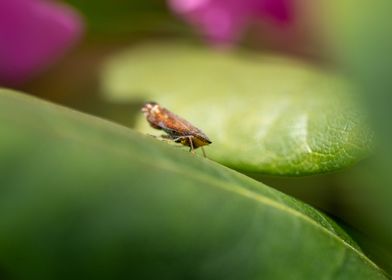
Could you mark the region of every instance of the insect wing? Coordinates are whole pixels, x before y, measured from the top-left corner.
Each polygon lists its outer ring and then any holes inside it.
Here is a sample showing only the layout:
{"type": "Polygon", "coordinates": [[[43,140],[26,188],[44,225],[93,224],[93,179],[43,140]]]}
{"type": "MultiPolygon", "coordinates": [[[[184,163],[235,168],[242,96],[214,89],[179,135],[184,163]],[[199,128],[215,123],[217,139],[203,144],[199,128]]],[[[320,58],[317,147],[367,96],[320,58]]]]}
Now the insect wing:
{"type": "Polygon", "coordinates": [[[195,128],[189,123],[185,120],[166,109],[161,107],[153,113],[154,124],[158,125],[160,128],[169,134],[174,134],[172,135],[178,136],[189,135],[189,131],[195,128]]]}
{"type": "Polygon", "coordinates": [[[194,126],[184,119],[176,115],[167,109],[162,107],[158,104],[154,102],[150,102],[145,105],[142,110],[145,114],[149,123],[153,128],[160,129],[164,130],[170,137],[174,139],[180,137],[188,137],[190,136],[199,139],[201,145],[205,145],[211,143],[207,136],[200,130],[194,126]]]}

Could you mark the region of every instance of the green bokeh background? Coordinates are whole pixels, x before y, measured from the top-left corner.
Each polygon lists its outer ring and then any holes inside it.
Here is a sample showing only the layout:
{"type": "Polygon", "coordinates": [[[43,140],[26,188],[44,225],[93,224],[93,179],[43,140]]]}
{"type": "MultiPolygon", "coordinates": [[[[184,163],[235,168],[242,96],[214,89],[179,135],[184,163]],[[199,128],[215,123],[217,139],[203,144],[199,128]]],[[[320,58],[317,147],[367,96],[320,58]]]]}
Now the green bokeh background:
{"type": "MultiPolygon", "coordinates": [[[[0,276],[22,278],[34,275],[49,279],[69,279],[82,270],[81,277],[109,278],[129,274],[129,267],[138,266],[137,274],[151,277],[158,274],[164,278],[207,279],[229,277],[239,279],[234,270],[249,274],[247,278],[257,279],[258,271],[271,279],[313,279],[318,278],[335,279],[380,279],[384,277],[373,264],[392,274],[392,200],[390,103],[392,63],[390,52],[392,48],[390,11],[392,6],[388,1],[325,1],[308,14],[318,14],[321,35],[327,53],[313,59],[304,56],[289,58],[292,54],[272,52],[249,35],[232,51],[224,52],[235,65],[224,64],[213,69],[230,72],[230,77],[214,87],[209,87],[217,72],[209,74],[208,84],[192,78],[191,69],[202,71],[203,64],[223,54],[209,48],[194,31],[170,11],[165,1],[120,0],[112,1],[80,1],[68,0],[68,4],[79,10],[86,20],[86,34],[82,41],[56,64],[17,90],[108,120],[112,123],[22,97],[18,93],[2,92],[0,122],[1,245],[0,276]],[[190,156],[183,150],[130,131],[126,127],[152,133],[145,125],[139,110],[143,102],[151,98],[156,99],[196,124],[203,130],[228,145],[211,145],[207,151],[212,159],[229,166],[262,183],[257,182],[208,160],[190,156]],[[366,257],[343,245],[338,234],[326,235],[302,220],[259,203],[213,187],[211,181],[241,189],[251,186],[261,191],[261,196],[273,195],[280,205],[295,197],[329,215],[358,243],[366,257]],[[290,130],[296,135],[297,127],[289,125],[296,112],[303,113],[310,109],[315,145],[324,151],[336,143],[349,149],[334,155],[324,169],[315,168],[315,160],[302,167],[287,159],[294,154],[301,156],[296,146],[290,146],[290,130]],[[282,121],[269,139],[235,154],[236,147],[247,147],[249,130],[239,118],[247,113],[250,127],[257,126],[262,117],[272,116],[280,96],[274,93],[278,87],[300,96],[284,113],[282,121]],[[245,109],[234,114],[224,114],[225,100],[238,78],[250,93],[232,93],[234,105],[245,109]],[[171,57],[179,57],[184,45],[192,49],[193,54],[187,54],[195,64],[186,65],[188,72],[168,59],[167,45],[172,46],[171,57]],[[159,73],[173,73],[182,77],[169,88],[159,82],[159,73]],[[281,153],[279,161],[269,160],[263,165],[258,164],[270,147],[281,153]],[[326,146],[321,145],[331,122],[338,119],[336,132],[326,146]],[[213,130],[217,123],[226,125],[224,138],[213,130]],[[344,135],[340,130],[348,124],[355,128],[344,135]],[[258,57],[273,57],[273,66],[258,57]],[[213,117],[198,112],[209,107],[213,117]],[[248,74],[248,62],[258,65],[248,74]],[[316,109],[310,105],[313,100],[320,105],[316,109]],[[258,70],[264,73],[262,79],[257,77],[258,70]],[[300,79],[311,80],[311,87],[300,79]],[[295,89],[298,79],[303,88],[295,89]],[[258,116],[258,107],[264,109],[258,116]],[[290,198],[275,190],[289,194],[290,198]]],[[[296,211],[318,213],[299,202],[290,202],[296,211]]],[[[332,231],[327,224],[322,224],[320,217],[315,221],[328,231],[332,231]]],[[[192,63],[184,54],[178,63],[192,63]]]]}

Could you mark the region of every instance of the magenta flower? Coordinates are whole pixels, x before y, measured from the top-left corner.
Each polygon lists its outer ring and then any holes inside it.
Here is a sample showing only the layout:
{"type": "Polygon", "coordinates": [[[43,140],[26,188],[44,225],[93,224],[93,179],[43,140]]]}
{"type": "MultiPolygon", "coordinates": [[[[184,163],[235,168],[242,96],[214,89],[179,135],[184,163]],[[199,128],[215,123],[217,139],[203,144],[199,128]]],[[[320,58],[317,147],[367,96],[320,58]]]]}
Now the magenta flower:
{"type": "Polygon", "coordinates": [[[62,55],[80,38],[82,31],[82,23],[81,19],[75,12],[65,5],[47,0],[0,0],[0,85],[4,85],[13,86],[24,82],[46,68],[62,55]]]}
{"type": "Polygon", "coordinates": [[[290,24],[293,19],[293,10],[291,6],[293,0],[169,0],[169,3],[173,10],[177,12],[203,33],[208,39],[216,43],[230,43],[237,40],[246,27],[253,22],[261,19],[274,22],[279,25],[283,25],[290,24]]]}

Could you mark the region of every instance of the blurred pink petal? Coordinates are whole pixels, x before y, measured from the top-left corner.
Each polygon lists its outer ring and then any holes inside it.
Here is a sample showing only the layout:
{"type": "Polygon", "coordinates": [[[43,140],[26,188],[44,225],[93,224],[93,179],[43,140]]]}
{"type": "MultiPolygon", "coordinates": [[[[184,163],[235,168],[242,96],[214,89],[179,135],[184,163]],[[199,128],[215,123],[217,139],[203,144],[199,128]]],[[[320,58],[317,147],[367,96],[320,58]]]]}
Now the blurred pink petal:
{"type": "Polygon", "coordinates": [[[16,85],[26,81],[52,63],[62,55],[80,38],[82,31],[82,21],[78,14],[66,6],[55,2],[44,0],[0,0],[0,85],[16,85]]]}
{"type": "Polygon", "coordinates": [[[182,16],[198,29],[210,40],[216,43],[229,43],[238,40],[245,28],[254,21],[260,20],[271,20],[278,24],[290,24],[293,18],[292,0],[168,0],[172,9],[182,16]]]}

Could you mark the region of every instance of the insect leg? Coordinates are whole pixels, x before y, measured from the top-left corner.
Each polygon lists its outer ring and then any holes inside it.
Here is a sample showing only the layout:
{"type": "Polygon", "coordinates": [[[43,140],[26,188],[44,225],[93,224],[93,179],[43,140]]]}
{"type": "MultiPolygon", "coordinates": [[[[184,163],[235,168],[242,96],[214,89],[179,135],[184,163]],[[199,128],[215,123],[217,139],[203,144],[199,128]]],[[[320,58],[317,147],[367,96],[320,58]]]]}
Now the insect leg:
{"type": "Polygon", "coordinates": [[[206,154],[204,148],[202,146],[201,148],[204,158],[206,158],[206,154]]]}
{"type": "Polygon", "coordinates": [[[173,141],[177,143],[177,141],[183,139],[184,137],[185,136],[181,136],[176,138],[171,138],[172,140],[173,141]]]}
{"type": "Polygon", "coordinates": [[[190,153],[191,151],[193,155],[194,153],[194,147],[193,143],[192,136],[187,136],[189,141],[190,147],[190,153]]]}
{"type": "Polygon", "coordinates": [[[159,136],[161,137],[160,138],[167,140],[172,140],[172,139],[169,135],[163,134],[159,136]]]}
{"type": "Polygon", "coordinates": [[[150,136],[156,139],[160,140],[164,142],[170,142],[171,138],[170,137],[166,135],[162,135],[158,136],[156,135],[148,134],[148,136],[150,136]]]}
{"type": "Polygon", "coordinates": [[[175,142],[179,141],[177,140],[185,139],[187,138],[189,143],[190,149],[189,151],[193,154],[194,154],[194,149],[193,136],[181,136],[179,137],[171,139],[175,142]]]}

